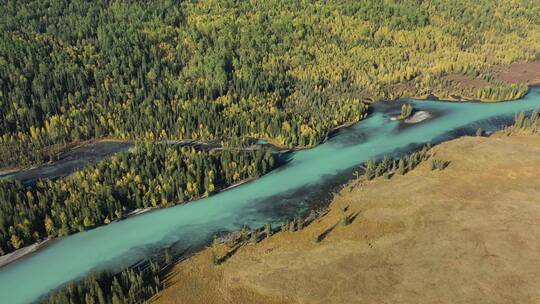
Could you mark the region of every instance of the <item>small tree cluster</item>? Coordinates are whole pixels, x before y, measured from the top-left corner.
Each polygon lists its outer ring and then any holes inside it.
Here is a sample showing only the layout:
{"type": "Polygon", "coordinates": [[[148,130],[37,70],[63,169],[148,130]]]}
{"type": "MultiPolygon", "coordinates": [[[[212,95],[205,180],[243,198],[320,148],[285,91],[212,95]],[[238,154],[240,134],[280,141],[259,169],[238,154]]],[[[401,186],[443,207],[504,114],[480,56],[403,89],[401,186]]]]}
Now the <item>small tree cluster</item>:
{"type": "Polygon", "coordinates": [[[95,273],[90,274],[80,281],[68,284],[67,286],[52,292],[46,299],[41,302],[43,304],[87,303],[106,304],[129,304],[142,303],[160,291],[163,287],[163,282],[160,277],[160,272],[162,268],[158,263],[150,261],[148,267],[140,267],[127,269],[117,274],[112,274],[107,272],[95,273]]]}
{"type": "Polygon", "coordinates": [[[347,212],[347,208],[341,208],[341,215],[340,224],[343,226],[347,226],[350,222],[350,217],[348,213],[347,212]]]}
{"type": "Polygon", "coordinates": [[[413,110],[413,106],[410,104],[403,104],[401,108],[401,113],[399,117],[399,119],[404,120],[408,118],[412,115],[413,110]]]}
{"type": "Polygon", "coordinates": [[[493,86],[489,86],[478,89],[476,93],[476,97],[481,100],[489,100],[487,101],[496,100],[509,100],[518,99],[524,96],[528,91],[528,86],[522,82],[517,84],[512,84],[508,85],[504,84],[498,84],[493,86]]]}
{"type": "Polygon", "coordinates": [[[430,145],[426,145],[420,150],[398,159],[390,159],[386,154],[382,160],[378,162],[374,160],[368,160],[366,163],[364,175],[366,179],[371,180],[376,177],[383,176],[389,179],[395,173],[403,175],[412,170],[419,164],[423,161],[427,160],[430,156],[428,152],[430,148],[430,145]]]}
{"type": "Polygon", "coordinates": [[[540,129],[540,114],[538,110],[534,110],[528,117],[522,112],[515,116],[515,121],[511,128],[513,129],[530,132],[530,133],[535,134],[539,133],[540,129]]]}
{"type": "Polygon", "coordinates": [[[440,171],[445,169],[450,163],[450,161],[448,161],[437,159],[433,159],[431,163],[431,170],[438,170],[440,171]]]}

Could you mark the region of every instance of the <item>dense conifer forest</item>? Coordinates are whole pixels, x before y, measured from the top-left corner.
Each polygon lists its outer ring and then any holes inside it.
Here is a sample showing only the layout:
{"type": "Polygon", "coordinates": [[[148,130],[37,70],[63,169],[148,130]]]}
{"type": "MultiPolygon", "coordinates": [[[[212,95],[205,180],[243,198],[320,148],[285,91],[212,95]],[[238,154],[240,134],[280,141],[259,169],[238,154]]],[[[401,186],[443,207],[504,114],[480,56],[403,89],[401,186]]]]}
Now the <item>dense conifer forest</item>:
{"type": "Polygon", "coordinates": [[[212,194],[218,190],[238,182],[265,174],[277,165],[277,160],[270,150],[240,151],[223,150],[218,152],[200,151],[190,148],[154,143],[138,145],[132,153],[122,153],[76,172],[67,178],[56,180],[39,180],[36,185],[26,186],[17,181],[5,180],[0,181],[0,255],[7,253],[33,243],[40,239],[62,236],[81,231],[122,219],[128,212],[138,209],[150,207],[167,207],[212,194]]]}
{"type": "Polygon", "coordinates": [[[185,1],[176,0],[156,1],[113,0],[109,1],[56,0],[24,1],[2,0],[0,4],[0,168],[27,166],[50,160],[68,143],[105,136],[141,140],[175,139],[226,140],[237,137],[264,138],[285,146],[310,146],[321,142],[329,129],[347,122],[360,120],[366,111],[364,102],[432,93],[463,95],[485,99],[508,99],[520,97],[526,92],[526,85],[495,82],[490,69],[493,65],[540,59],[540,33],[536,30],[540,24],[540,2],[531,0],[427,1],[416,0],[310,1],[271,0],[257,1],[217,0],[185,1]],[[477,89],[450,85],[444,77],[451,73],[489,82],[487,86],[477,89]]]}
{"type": "Polygon", "coordinates": [[[162,289],[163,283],[160,277],[160,273],[162,270],[161,263],[151,261],[146,267],[135,267],[125,270],[118,274],[113,274],[105,272],[88,274],[82,281],[69,284],[61,289],[52,292],[45,300],[41,301],[42,304],[127,304],[142,303],[162,289]]]}

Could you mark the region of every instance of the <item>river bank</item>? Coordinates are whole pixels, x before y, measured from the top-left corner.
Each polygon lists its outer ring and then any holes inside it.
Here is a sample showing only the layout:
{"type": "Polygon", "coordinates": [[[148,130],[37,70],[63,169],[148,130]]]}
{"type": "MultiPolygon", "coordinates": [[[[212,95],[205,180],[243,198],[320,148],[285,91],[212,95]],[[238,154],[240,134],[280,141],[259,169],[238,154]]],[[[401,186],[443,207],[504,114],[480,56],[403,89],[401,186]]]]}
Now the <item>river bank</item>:
{"type": "Polygon", "coordinates": [[[434,158],[449,161],[450,165],[442,171],[432,171],[429,161],[403,176],[397,175],[388,180],[381,177],[372,181],[353,181],[336,194],[326,215],[298,232],[280,232],[254,245],[246,245],[235,251],[222,265],[212,265],[212,249],[205,250],[175,266],[167,281],[168,287],[152,299],[152,303],[273,303],[285,304],[300,303],[389,302],[398,297],[402,303],[485,303],[506,302],[535,303],[540,297],[539,265],[535,249],[540,240],[540,231],[529,224],[536,222],[540,214],[536,206],[539,201],[536,189],[540,188],[536,167],[540,167],[538,136],[523,135],[511,136],[498,133],[490,137],[465,137],[447,142],[433,148],[434,158]],[[352,218],[347,226],[341,224],[344,211],[352,218]],[[517,289],[508,280],[519,285],[517,289]],[[314,235],[321,237],[314,241],[314,235]]]}
{"type": "Polygon", "coordinates": [[[51,239],[46,239],[41,241],[25,247],[19,249],[15,251],[2,256],[0,256],[0,268],[9,264],[16,261],[21,258],[31,254],[45,247],[50,240],[51,239]]]}
{"type": "MultiPolygon", "coordinates": [[[[537,61],[497,65],[490,68],[489,73],[493,74],[493,82],[498,83],[510,84],[523,83],[527,85],[529,89],[540,85],[540,60],[537,61]]],[[[420,95],[414,94],[410,94],[400,95],[399,92],[405,92],[409,90],[413,82],[406,82],[393,85],[400,96],[396,99],[436,100],[454,102],[498,102],[514,100],[521,97],[502,99],[479,98],[476,96],[470,96],[455,94],[450,89],[447,93],[437,92],[432,92],[420,95]]],[[[58,152],[57,157],[62,158],[65,154],[88,145],[104,143],[126,143],[133,144],[137,141],[129,139],[120,139],[112,137],[97,138],[70,143],[57,148],[58,152]]],[[[218,140],[207,140],[180,139],[178,140],[164,140],[160,142],[171,144],[176,144],[217,151],[227,149],[236,149],[229,147],[222,147],[218,140]]],[[[477,90],[491,85],[490,82],[479,79],[474,79],[467,76],[456,74],[451,74],[444,77],[445,80],[456,85],[464,88],[477,90]]],[[[26,168],[6,168],[0,169],[0,178],[12,176],[18,172],[35,170],[51,164],[51,162],[26,168]]],[[[281,145],[271,138],[262,138],[275,149],[283,152],[298,151],[315,147],[316,145],[291,148],[285,147],[281,145]]],[[[340,130],[351,126],[359,121],[349,121],[328,130],[324,139],[321,144],[340,130]]],[[[254,150],[260,148],[261,145],[254,145],[254,147],[245,148],[245,150],[254,150]]],[[[368,105],[374,103],[367,97],[366,102],[368,105]]]]}
{"type": "Polygon", "coordinates": [[[175,255],[208,244],[215,235],[227,231],[236,231],[245,226],[260,228],[269,223],[276,225],[305,214],[320,207],[317,203],[326,204],[321,198],[327,196],[336,185],[341,185],[351,177],[354,169],[364,162],[387,154],[391,156],[408,151],[429,142],[434,144],[460,136],[468,132],[473,134],[479,127],[488,132],[502,128],[508,121],[500,117],[513,117],[515,113],[532,110],[540,104],[539,94],[530,94],[521,101],[494,104],[486,103],[446,103],[431,101],[409,101],[415,109],[436,113],[436,118],[401,129],[399,123],[389,121],[388,115],[396,110],[392,107],[377,106],[363,122],[345,130],[322,145],[292,154],[286,166],[279,170],[275,170],[255,181],[191,203],[155,211],[63,238],[42,251],[2,268],[0,272],[0,293],[9,295],[9,303],[23,303],[31,301],[63,283],[81,277],[95,267],[124,268],[165,248],[175,255]],[[23,287],[13,282],[26,282],[23,287]]]}
{"type": "MultiPolygon", "coordinates": [[[[48,242],[57,238],[52,239],[46,239],[24,247],[16,250],[16,251],[0,256],[0,268],[16,261],[36,252],[41,249],[45,248],[48,242]]],[[[115,222],[124,220],[145,214],[154,211],[164,208],[156,207],[146,207],[144,208],[140,208],[129,211],[124,217],[118,220],[115,220],[115,222]]],[[[242,185],[257,180],[252,178],[249,178],[220,189],[218,189],[211,195],[215,195],[222,192],[230,190],[242,185]]],[[[201,197],[181,203],[180,205],[192,203],[210,196],[201,196],[201,197]]],[[[92,228],[94,229],[100,227],[100,226],[92,228]]]]}
{"type": "MultiPolygon", "coordinates": [[[[96,163],[102,159],[116,153],[128,151],[135,144],[131,141],[127,141],[106,139],[100,139],[78,144],[71,150],[63,154],[61,158],[56,162],[18,172],[14,172],[5,178],[12,178],[19,179],[25,184],[30,186],[40,179],[56,179],[66,177],[77,170],[91,164],[96,163]]],[[[166,145],[178,145],[182,147],[193,147],[210,151],[227,151],[231,150],[244,151],[254,151],[262,149],[262,145],[255,145],[239,148],[223,147],[219,144],[209,144],[198,141],[184,140],[180,141],[167,141],[161,142],[166,145]]],[[[25,242],[25,247],[17,250],[12,254],[6,255],[0,266],[5,265],[23,257],[30,253],[35,251],[40,248],[39,243],[29,245],[25,242]]],[[[211,194],[206,193],[188,201],[183,201],[182,203],[189,203],[232,188],[253,180],[252,177],[232,183],[219,184],[216,190],[210,190],[211,194]]],[[[145,213],[149,211],[158,208],[151,207],[132,210],[123,207],[122,212],[126,215],[121,217],[115,221],[121,220],[145,213]]],[[[111,221],[108,216],[104,221],[97,221],[97,224],[87,225],[85,230],[98,227],[104,224],[109,224],[111,221]]],[[[282,162],[276,159],[275,164],[278,165],[282,162]]],[[[83,230],[82,225],[78,230],[83,230]]],[[[156,206],[155,201],[151,204],[156,206]]]]}

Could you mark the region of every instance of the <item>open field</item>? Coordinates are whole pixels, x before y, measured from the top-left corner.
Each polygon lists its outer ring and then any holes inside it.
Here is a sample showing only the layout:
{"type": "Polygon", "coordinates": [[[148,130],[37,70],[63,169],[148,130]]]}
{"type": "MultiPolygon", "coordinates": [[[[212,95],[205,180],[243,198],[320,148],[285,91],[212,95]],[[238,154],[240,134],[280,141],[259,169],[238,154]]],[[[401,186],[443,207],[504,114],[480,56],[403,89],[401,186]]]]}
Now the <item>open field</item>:
{"type": "Polygon", "coordinates": [[[434,158],[451,162],[444,171],[431,171],[431,161],[425,162],[405,176],[395,176],[388,180],[381,178],[369,182],[353,183],[336,195],[328,214],[301,231],[280,233],[257,244],[243,247],[219,267],[212,264],[211,251],[207,250],[176,266],[169,280],[169,287],[153,299],[155,303],[540,303],[540,170],[540,137],[520,135],[508,137],[496,135],[491,137],[465,137],[434,147],[434,158]],[[353,220],[348,226],[341,226],[342,207],[353,220]],[[318,244],[311,240],[317,234],[321,240],[318,244]]]}

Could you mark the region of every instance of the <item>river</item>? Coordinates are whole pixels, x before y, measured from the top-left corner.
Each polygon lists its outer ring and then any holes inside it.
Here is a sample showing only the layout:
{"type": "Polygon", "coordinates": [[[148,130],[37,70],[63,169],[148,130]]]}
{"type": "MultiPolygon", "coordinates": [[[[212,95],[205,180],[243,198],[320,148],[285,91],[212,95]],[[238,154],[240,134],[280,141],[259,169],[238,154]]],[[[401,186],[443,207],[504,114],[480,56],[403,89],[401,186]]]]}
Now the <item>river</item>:
{"type": "Polygon", "coordinates": [[[327,142],[313,149],[299,151],[291,155],[287,164],[257,180],[207,198],[183,205],[151,212],[57,240],[44,249],[0,269],[0,302],[13,304],[33,302],[53,289],[65,283],[83,276],[91,270],[116,269],[127,266],[152,254],[162,248],[170,248],[176,253],[206,245],[215,233],[239,229],[245,224],[251,227],[260,227],[267,223],[278,224],[284,220],[300,215],[320,206],[328,197],[330,189],[344,182],[350,177],[352,170],[367,160],[385,154],[399,154],[429,142],[436,143],[466,134],[472,134],[480,127],[485,131],[494,131],[509,123],[516,113],[540,108],[540,89],[534,88],[526,97],[518,101],[499,103],[458,103],[431,101],[410,101],[415,109],[429,112],[433,117],[417,124],[407,124],[389,120],[391,116],[399,112],[400,102],[376,104],[367,119],[347,129],[342,130],[327,142]]]}

